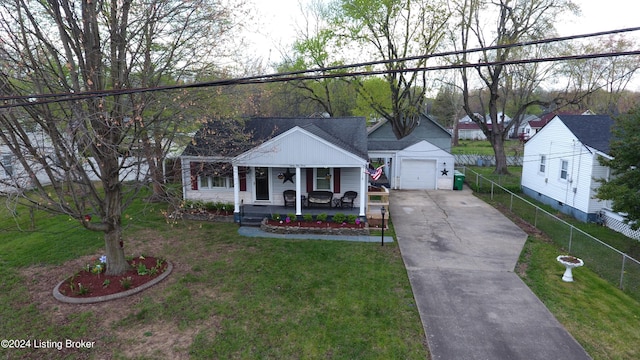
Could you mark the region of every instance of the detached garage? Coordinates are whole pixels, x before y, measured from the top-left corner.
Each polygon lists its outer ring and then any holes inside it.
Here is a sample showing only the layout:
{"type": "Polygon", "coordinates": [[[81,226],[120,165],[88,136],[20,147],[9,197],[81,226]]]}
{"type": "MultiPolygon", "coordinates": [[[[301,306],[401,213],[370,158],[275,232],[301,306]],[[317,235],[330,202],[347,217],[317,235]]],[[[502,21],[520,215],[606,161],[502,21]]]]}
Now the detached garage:
{"type": "Polygon", "coordinates": [[[399,140],[395,138],[389,123],[385,121],[370,130],[368,139],[369,157],[385,163],[384,171],[391,188],[410,190],[422,189],[427,190],[440,189],[453,190],[454,156],[450,154],[451,140],[451,134],[428,117],[423,115],[417,128],[408,136],[399,140]]]}
{"type": "Polygon", "coordinates": [[[436,189],[436,168],[437,164],[436,160],[412,159],[402,159],[400,166],[400,174],[403,174],[400,178],[400,189],[436,189]]]}

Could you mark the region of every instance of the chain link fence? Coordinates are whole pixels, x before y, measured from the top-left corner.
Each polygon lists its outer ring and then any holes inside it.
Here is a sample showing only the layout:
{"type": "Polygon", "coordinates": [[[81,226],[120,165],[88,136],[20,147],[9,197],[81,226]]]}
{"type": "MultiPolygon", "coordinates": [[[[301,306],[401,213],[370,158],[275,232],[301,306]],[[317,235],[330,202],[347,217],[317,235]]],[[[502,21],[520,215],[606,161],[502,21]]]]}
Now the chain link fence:
{"type": "Polygon", "coordinates": [[[618,287],[636,299],[640,301],[640,261],[622,252],[541,208],[521,196],[480,174],[468,168],[461,169],[465,175],[465,181],[473,191],[486,194],[493,200],[504,206],[518,216],[549,236],[558,245],[564,249],[570,254],[583,259],[585,265],[598,274],[602,278],[618,287]]]}

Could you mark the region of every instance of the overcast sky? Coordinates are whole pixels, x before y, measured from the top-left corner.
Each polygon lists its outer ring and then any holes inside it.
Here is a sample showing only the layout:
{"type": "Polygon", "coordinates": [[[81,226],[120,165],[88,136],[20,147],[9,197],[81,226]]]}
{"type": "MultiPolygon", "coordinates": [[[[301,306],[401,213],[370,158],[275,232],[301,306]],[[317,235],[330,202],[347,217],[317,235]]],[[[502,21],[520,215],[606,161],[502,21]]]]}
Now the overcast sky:
{"type": "MultiPolygon", "coordinates": [[[[251,39],[253,43],[252,50],[255,54],[273,62],[280,59],[280,51],[286,49],[292,42],[295,35],[296,20],[300,23],[300,2],[306,2],[310,0],[278,0],[272,1],[254,0],[259,16],[258,22],[263,24],[260,33],[251,34],[251,39]]],[[[640,19],[638,15],[640,8],[640,3],[635,0],[575,0],[582,8],[582,17],[578,19],[558,19],[557,28],[561,35],[573,35],[638,26],[640,26],[640,19]]],[[[636,36],[640,36],[640,32],[635,32],[636,36]]]]}

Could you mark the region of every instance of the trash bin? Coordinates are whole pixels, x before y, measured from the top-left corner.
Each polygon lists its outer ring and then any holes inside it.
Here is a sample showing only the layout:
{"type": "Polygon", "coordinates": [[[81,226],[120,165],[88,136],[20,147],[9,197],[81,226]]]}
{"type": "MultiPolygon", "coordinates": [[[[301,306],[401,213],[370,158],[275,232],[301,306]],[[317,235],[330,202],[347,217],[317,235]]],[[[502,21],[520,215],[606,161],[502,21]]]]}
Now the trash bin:
{"type": "Polygon", "coordinates": [[[462,190],[463,188],[464,181],[465,175],[459,171],[457,170],[455,170],[454,175],[454,182],[453,189],[456,190],[462,190]]]}
{"type": "Polygon", "coordinates": [[[483,165],[483,160],[479,158],[479,159],[476,160],[477,166],[479,167],[483,167],[484,163],[483,165]]]}

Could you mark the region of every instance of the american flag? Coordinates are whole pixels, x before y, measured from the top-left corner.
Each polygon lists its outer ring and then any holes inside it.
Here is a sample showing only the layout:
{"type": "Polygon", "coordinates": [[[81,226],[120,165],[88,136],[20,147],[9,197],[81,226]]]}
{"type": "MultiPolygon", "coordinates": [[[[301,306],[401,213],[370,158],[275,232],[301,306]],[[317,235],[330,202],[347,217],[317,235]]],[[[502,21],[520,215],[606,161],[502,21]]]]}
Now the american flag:
{"type": "Polygon", "coordinates": [[[374,181],[376,181],[381,177],[382,173],[382,168],[385,166],[383,165],[375,169],[369,168],[368,167],[367,172],[371,177],[374,181]]]}

